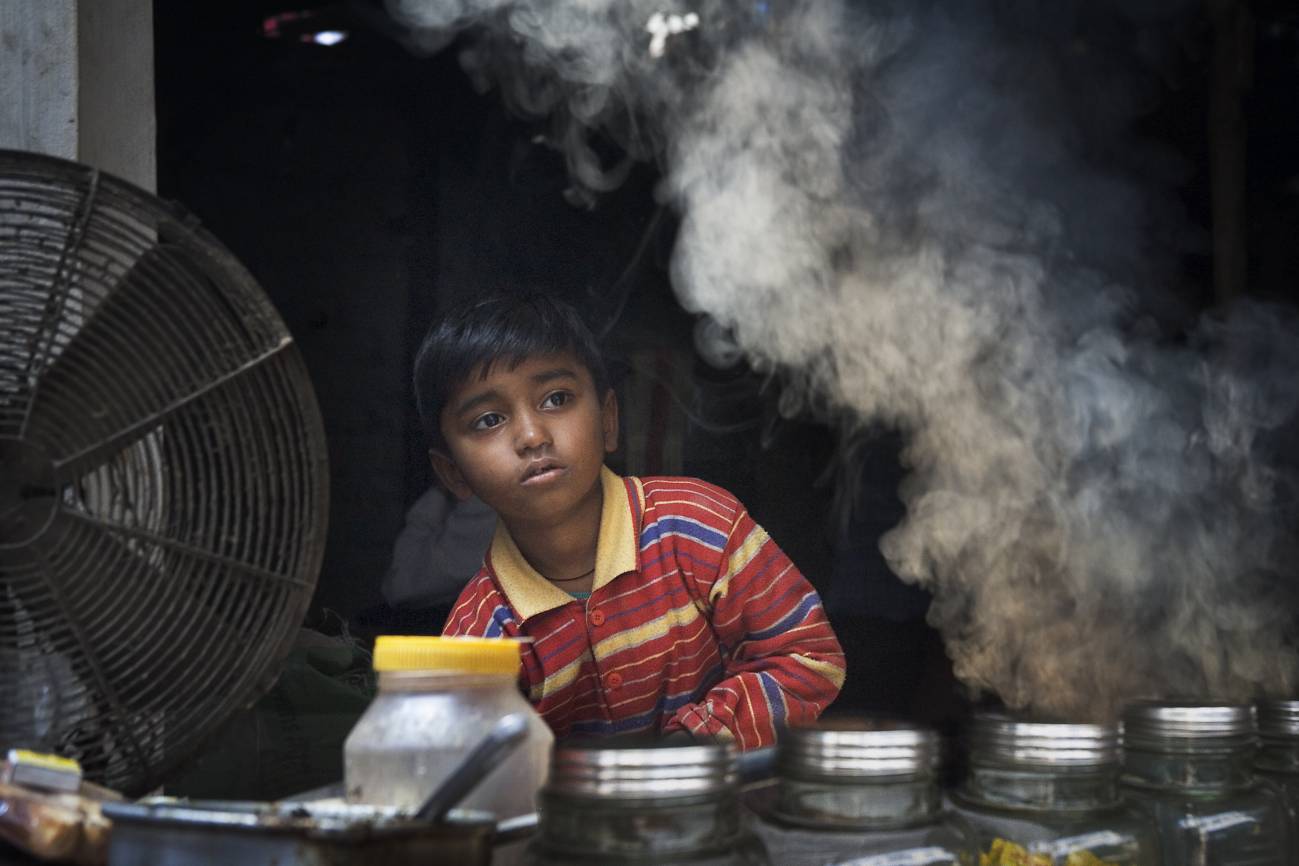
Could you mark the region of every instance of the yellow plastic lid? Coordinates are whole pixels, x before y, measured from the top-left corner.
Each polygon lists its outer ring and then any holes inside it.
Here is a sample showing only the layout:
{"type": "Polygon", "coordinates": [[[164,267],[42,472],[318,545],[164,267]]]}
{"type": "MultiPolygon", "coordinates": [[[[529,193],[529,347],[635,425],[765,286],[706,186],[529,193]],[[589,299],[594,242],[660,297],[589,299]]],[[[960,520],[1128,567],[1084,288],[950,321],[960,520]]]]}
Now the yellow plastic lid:
{"type": "Polygon", "coordinates": [[[373,666],[376,671],[439,671],[463,673],[517,675],[521,665],[519,642],[505,638],[406,636],[388,636],[377,636],[373,656],[373,666]]]}

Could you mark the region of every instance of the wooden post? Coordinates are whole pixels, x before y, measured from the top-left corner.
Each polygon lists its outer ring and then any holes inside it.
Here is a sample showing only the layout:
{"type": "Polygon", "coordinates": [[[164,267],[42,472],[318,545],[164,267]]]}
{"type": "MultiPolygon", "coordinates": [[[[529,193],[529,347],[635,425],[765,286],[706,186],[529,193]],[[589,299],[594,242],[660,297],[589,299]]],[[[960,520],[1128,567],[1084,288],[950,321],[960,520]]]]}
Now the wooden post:
{"type": "Polygon", "coordinates": [[[151,191],[156,187],[156,164],[152,0],[0,0],[0,147],[38,152],[91,164],[151,191]]]}

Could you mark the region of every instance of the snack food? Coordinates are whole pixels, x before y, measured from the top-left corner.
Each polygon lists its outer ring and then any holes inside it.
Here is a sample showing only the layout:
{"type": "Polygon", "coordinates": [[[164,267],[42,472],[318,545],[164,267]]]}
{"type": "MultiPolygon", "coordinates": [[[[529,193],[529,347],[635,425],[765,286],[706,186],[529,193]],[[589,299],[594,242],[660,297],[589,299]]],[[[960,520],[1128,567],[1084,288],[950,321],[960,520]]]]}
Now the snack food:
{"type": "MultiPolygon", "coordinates": [[[[1056,866],[1057,862],[1051,854],[1040,852],[1034,853],[1022,846],[1004,839],[996,838],[987,852],[980,854],[979,866],[1056,866]]],[[[1061,866],[1118,866],[1118,864],[1100,858],[1088,851],[1074,851],[1067,854],[1061,866]]]]}
{"type": "Polygon", "coordinates": [[[111,824],[103,815],[98,802],[73,794],[51,794],[0,783],[0,838],[22,850],[46,860],[93,866],[106,863],[111,824]]]}
{"type": "Polygon", "coordinates": [[[1053,866],[1051,857],[1047,854],[1030,854],[1026,848],[1003,839],[999,838],[994,840],[988,852],[980,855],[979,866],[1053,866]]]}

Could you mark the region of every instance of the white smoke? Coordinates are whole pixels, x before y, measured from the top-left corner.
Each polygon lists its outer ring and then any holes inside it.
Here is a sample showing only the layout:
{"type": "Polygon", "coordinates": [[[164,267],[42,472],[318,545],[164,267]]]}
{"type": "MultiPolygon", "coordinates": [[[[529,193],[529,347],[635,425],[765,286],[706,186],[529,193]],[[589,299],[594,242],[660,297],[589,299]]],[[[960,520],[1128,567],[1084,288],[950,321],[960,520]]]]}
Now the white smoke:
{"type": "Polygon", "coordinates": [[[634,154],[663,160],[663,194],[681,214],[672,280],[684,306],[720,321],[756,363],[778,367],[817,401],[900,427],[907,435],[906,519],[884,539],[884,552],[901,576],[935,591],[930,620],[943,631],[959,678],[1016,706],[1082,718],[1105,718],[1134,696],[1182,693],[1235,699],[1294,690],[1299,665],[1291,640],[1295,591],[1281,509],[1293,506],[1293,479],[1268,462],[1262,446],[1290,418],[1296,398],[1294,323],[1273,311],[1245,307],[1173,344],[1144,318],[1181,238],[1159,228],[1179,223],[1155,205],[1179,178],[1177,162],[1124,132],[1149,103],[1185,2],[1118,4],[1021,0],[874,3],[647,0],[397,0],[392,12],[433,48],[470,23],[481,28],[464,64],[482,85],[497,84],[515,108],[552,116],[577,181],[595,190],[612,182],[584,136],[597,127],[634,154]],[[674,17],[693,24],[669,33],[647,26],[674,17]]]}

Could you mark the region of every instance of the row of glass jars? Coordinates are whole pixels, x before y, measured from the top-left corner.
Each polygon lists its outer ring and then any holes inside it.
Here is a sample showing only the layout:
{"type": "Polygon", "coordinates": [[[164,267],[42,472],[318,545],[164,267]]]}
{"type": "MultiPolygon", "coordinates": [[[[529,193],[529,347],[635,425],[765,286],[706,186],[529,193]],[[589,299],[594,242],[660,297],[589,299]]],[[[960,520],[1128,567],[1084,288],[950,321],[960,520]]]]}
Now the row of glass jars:
{"type": "Polygon", "coordinates": [[[1115,728],[1101,725],[1035,723],[994,715],[977,716],[969,732],[968,768],[963,782],[945,796],[940,787],[941,742],[935,733],[905,725],[853,723],[788,731],[776,755],[776,783],[740,793],[736,754],[726,747],[699,745],[671,748],[560,747],[556,749],[549,781],[541,796],[541,826],[528,854],[534,866],[593,863],[690,864],[694,866],[832,866],[944,866],[1288,866],[1299,862],[1291,848],[1299,777],[1299,702],[1275,702],[1260,709],[1257,726],[1251,707],[1153,703],[1133,705],[1125,715],[1123,745],[1115,728]]]}

